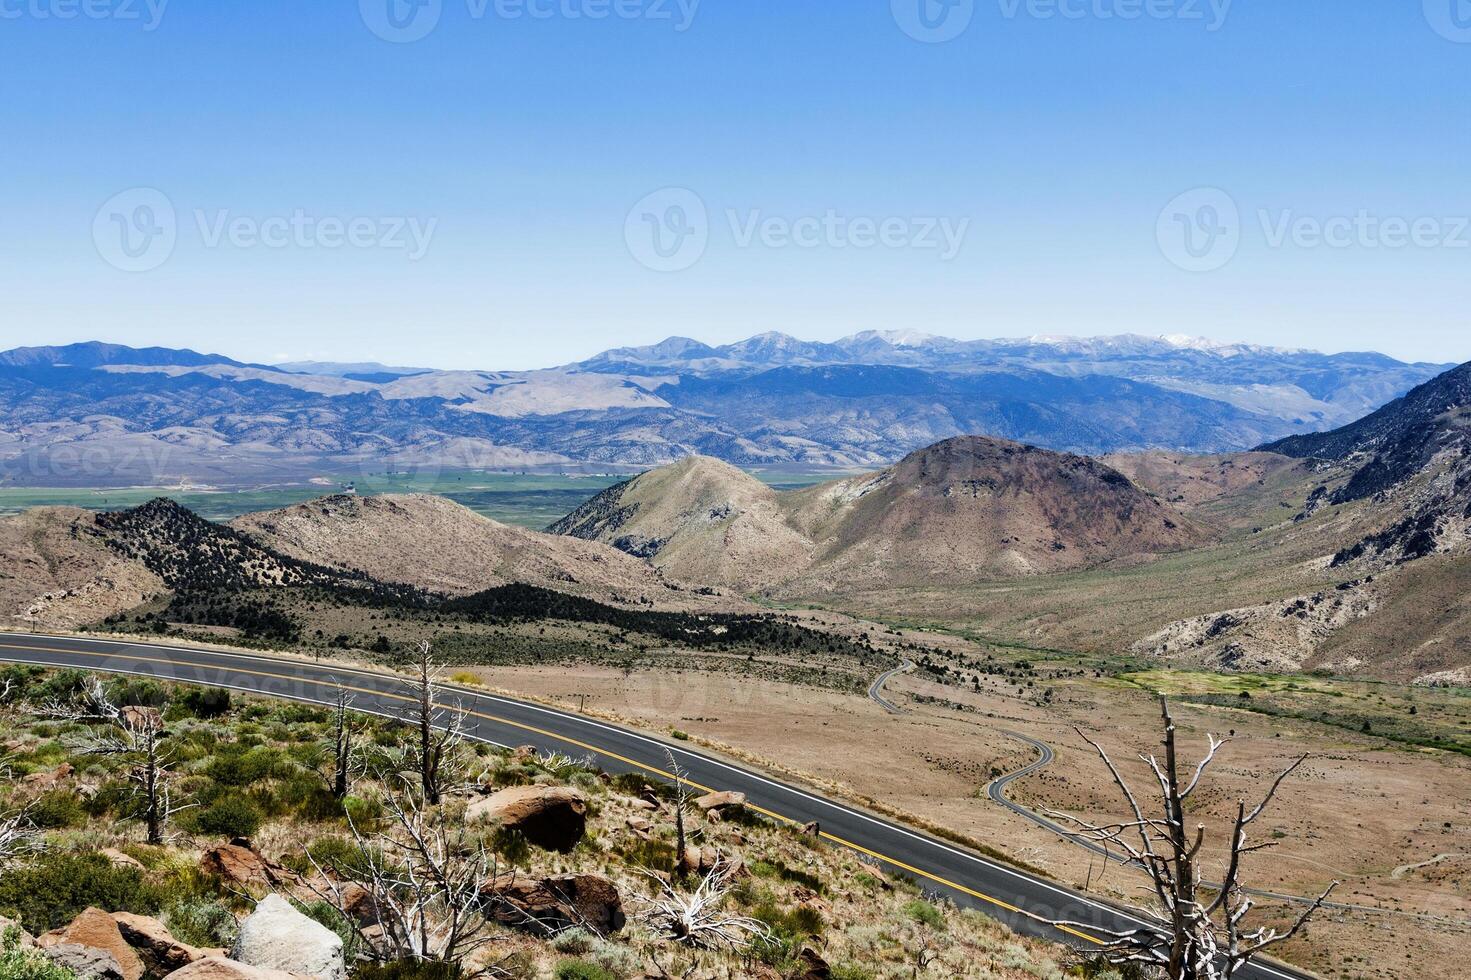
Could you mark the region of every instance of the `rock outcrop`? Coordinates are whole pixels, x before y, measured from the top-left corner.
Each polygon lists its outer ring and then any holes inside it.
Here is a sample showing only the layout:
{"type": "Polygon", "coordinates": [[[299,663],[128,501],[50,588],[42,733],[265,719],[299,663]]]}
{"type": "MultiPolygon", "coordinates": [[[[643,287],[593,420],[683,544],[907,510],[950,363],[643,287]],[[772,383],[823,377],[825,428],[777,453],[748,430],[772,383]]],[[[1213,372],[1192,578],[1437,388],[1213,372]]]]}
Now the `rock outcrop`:
{"type": "Polygon", "coordinates": [[[145,971],[144,964],[138,955],[125,940],[112,916],[105,911],[89,907],[79,914],[66,926],[43,935],[36,940],[42,948],[66,945],[77,945],[109,954],[118,967],[123,980],[140,980],[145,971]]]}
{"type": "Polygon", "coordinates": [[[166,976],[206,956],[207,952],[176,940],[159,920],[150,917],[124,912],[118,912],[111,914],[124,941],[135,950],[143,962],[148,973],[157,976],[166,976]]]}
{"type": "Polygon", "coordinates": [[[587,808],[586,799],[579,791],[566,787],[520,786],[502,790],[471,804],[467,810],[466,819],[491,821],[523,835],[529,842],[545,849],[566,853],[573,849],[585,833],[587,808]]]}
{"type": "Polygon", "coordinates": [[[75,943],[60,943],[42,948],[43,954],[52,962],[73,974],[79,980],[126,980],[116,958],[106,951],[75,943]]]}
{"type": "Polygon", "coordinates": [[[497,920],[508,926],[543,935],[553,935],[569,928],[581,927],[606,935],[622,930],[626,921],[620,893],[613,881],[599,875],[573,874],[539,880],[515,879],[499,883],[485,893],[497,920]]]}
{"type": "Polygon", "coordinates": [[[253,913],[242,922],[231,958],[245,965],[313,977],[317,980],[345,980],[346,973],[342,940],[336,933],[298,911],[282,897],[272,894],[261,900],[253,913]]]}
{"type": "Polygon", "coordinates": [[[250,966],[224,957],[207,957],[196,961],[170,975],[168,980],[303,980],[302,976],[277,970],[250,966]]]}
{"type": "Polygon", "coordinates": [[[218,877],[227,882],[247,888],[273,889],[299,883],[298,876],[282,866],[264,857],[247,838],[235,838],[227,844],[206,851],[201,859],[200,868],[205,874],[218,877]]]}

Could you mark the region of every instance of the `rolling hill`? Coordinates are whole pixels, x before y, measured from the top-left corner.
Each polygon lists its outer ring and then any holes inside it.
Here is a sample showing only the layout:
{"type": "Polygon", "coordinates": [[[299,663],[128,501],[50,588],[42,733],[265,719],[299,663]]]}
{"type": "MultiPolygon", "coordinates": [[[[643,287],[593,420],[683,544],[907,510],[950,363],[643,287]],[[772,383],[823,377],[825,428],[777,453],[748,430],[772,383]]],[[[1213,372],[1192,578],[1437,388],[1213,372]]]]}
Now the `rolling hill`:
{"type": "Polygon", "coordinates": [[[442,497],[418,494],[374,496],[336,495],[269,512],[244,515],[230,526],[280,553],[310,563],[362,572],[383,580],[458,596],[514,583],[532,585],[620,605],[644,607],[691,603],[691,594],[665,580],[654,568],[613,548],[591,542],[548,535],[500,524],[442,497]]]}
{"type": "Polygon", "coordinates": [[[1205,532],[1112,469],[1094,460],[982,437],[961,437],[920,450],[884,471],[779,494],[744,473],[712,459],[685,460],[611,488],[548,529],[552,532],[601,541],[645,558],[677,577],[691,581],[717,581],[741,590],[813,594],[884,585],[953,583],[1088,567],[1117,559],[1182,549],[1205,540],[1205,532]]]}

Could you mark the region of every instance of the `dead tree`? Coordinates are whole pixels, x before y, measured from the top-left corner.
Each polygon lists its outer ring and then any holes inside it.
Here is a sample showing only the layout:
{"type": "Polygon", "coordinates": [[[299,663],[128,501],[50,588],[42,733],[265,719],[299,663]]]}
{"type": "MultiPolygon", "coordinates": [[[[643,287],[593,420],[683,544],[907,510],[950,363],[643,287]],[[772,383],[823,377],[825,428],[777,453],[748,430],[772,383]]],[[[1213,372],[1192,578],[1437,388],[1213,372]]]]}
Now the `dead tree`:
{"type": "Polygon", "coordinates": [[[156,708],[136,706],[119,706],[110,697],[101,681],[95,677],[88,680],[82,690],[66,701],[53,700],[35,709],[39,716],[70,721],[95,723],[104,726],[104,730],[92,732],[77,747],[86,754],[125,756],[134,759],[128,775],[141,797],[139,815],[146,825],[148,843],[156,845],[164,842],[164,829],[170,817],[190,805],[174,807],[171,802],[169,782],[172,753],[164,743],[169,736],[160,711],[156,708]]]}
{"type": "Polygon", "coordinates": [[[688,805],[688,792],[685,773],[678,764],[671,750],[666,748],[666,755],[674,782],[675,794],[676,851],[674,869],[674,875],[681,877],[685,875],[688,849],[688,843],[685,825],[685,818],[688,805]]]}
{"type": "Polygon", "coordinates": [[[1184,782],[1180,776],[1174,725],[1165,696],[1161,696],[1164,758],[1140,754],[1158,784],[1160,815],[1146,815],[1144,807],[1103,748],[1076,728],[1077,734],[1098,753],[1129,807],[1133,819],[1104,825],[1052,810],[1050,815],[1079,828],[1078,836],[1119,851],[1148,874],[1157,905],[1140,913],[1148,927],[1123,931],[1099,930],[1089,923],[1057,922],[1053,924],[1102,931],[1108,937],[1101,956],[1113,965],[1162,970],[1169,980],[1229,980],[1258,955],[1298,934],[1339,883],[1334,881],[1284,932],[1266,927],[1247,929],[1243,921],[1254,905],[1241,880],[1243,855],[1274,846],[1275,841],[1248,843],[1247,828],[1265,811],[1285,779],[1308,758],[1304,754],[1273,779],[1260,802],[1248,811],[1245,801],[1238,802],[1224,876],[1220,884],[1204,884],[1201,871],[1204,824],[1197,824],[1192,833],[1185,823],[1186,804],[1227,740],[1208,735],[1208,749],[1184,782]]]}
{"type": "Polygon", "coordinates": [[[422,641],[417,648],[413,688],[414,720],[418,729],[418,739],[415,753],[421,786],[426,802],[434,806],[441,802],[445,789],[453,777],[446,768],[446,763],[452,760],[463,740],[464,711],[461,706],[447,707],[440,704],[442,667],[433,659],[430,641],[422,641]]]}
{"type": "Polygon", "coordinates": [[[333,796],[339,801],[344,800],[350,791],[356,764],[357,751],[354,740],[362,732],[362,725],[355,720],[351,712],[354,700],[346,688],[339,686],[334,700],[332,736],[333,770],[331,783],[333,796]]]}
{"type": "Polygon", "coordinates": [[[742,950],[773,941],[771,930],[760,920],[721,911],[734,880],[737,866],[719,859],[691,893],[681,893],[660,875],[645,872],[659,890],[659,896],[651,901],[640,918],[656,932],[668,939],[694,948],[742,950]]]}
{"type": "Polygon", "coordinates": [[[493,940],[489,898],[500,879],[497,858],[465,820],[428,803],[410,776],[408,781],[383,793],[383,803],[389,826],[381,832],[367,833],[348,817],[354,852],[348,860],[323,867],[310,857],[318,873],[312,889],[347,918],[368,917],[379,927],[371,950],[373,957],[386,961],[411,960],[461,964],[493,940]],[[356,883],[363,891],[350,894],[346,883],[356,883]]]}

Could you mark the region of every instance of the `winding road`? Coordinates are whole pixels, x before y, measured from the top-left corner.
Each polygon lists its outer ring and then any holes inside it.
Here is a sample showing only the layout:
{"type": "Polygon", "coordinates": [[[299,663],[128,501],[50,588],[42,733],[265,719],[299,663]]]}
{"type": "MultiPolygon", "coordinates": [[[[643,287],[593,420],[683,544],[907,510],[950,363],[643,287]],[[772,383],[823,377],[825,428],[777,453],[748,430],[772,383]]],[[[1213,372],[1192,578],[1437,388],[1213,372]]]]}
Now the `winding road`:
{"type": "Polygon", "coordinates": [[[915,665],[912,661],[905,660],[901,665],[880,675],[871,685],[868,691],[868,697],[877,703],[891,714],[904,714],[904,709],[888,699],[884,694],[885,685],[895,676],[913,669],[915,665]]]}
{"type": "MultiPolygon", "coordinates": [[[[673,752],[689,786],[702,792],[723,790],[744,792],[752,809],[778,822],[800,826],[816,822],[822,839],[863,854],[889,872],[910,876],[935,894],[986,912],[1017,931],[1087,950],[1101,941],[1090,929],[1051,925],[1054,920],[1067,920],[1114,931],[1148,927],[1125,911],[1045,879],[863,811],[674,743],[576,714],[468,688],[450,686],[469,737],[503,747],[530,745],[539,750],[591,757],[608,772],[635,772],[668,780],[666,752],[673,752]]],[[[391,718],[407,718],[414,700],[406,678],[379,671],[305,659],[105,639],[0,632],[0,661],[151,677],[163,682],[205,685],[314,704],[331,704],[340,686],[354,695],[354,709],[391,718]]],[[[1236,975],[1251,980],[1304,980],[1311,975],[1276,963],[1257,962],[1236,975]]]]}

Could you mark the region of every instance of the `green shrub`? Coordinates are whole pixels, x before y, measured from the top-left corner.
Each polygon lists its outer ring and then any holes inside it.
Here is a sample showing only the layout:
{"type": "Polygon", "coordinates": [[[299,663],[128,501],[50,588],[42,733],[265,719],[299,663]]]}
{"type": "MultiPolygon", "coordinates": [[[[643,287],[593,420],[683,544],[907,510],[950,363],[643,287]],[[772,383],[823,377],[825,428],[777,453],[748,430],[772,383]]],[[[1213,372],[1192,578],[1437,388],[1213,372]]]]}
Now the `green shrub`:
{"type": "Polygon", "coordinates": [[[375,798],[371,799],[367,798],[349,796],[343,803],[344,810],[355,826],[361,829],[369,828],[383,819],[384,811],[381,801],[375,798]]]}
{"type": "Polygon", "coordinates": [[[37,950],[22,948],[20,944],[20,930],[11,925],[0,936],[0,980],[77,980],[73,974],[52,962],[37,950]]]}
{"type": "Polygon", "coordinates": [[[201,719],[217,718],[228,713],[232,705],[231,694],[228,690],[219,688],[192,688],[181,694],[176,703],[181,710],[201,719]]]}
{"type": "Polygon", "coordinates": [[[662,840],[638,840],[629,844],[621,851],[621,855],[626,863],[632,867],[658,872],[670,873],[674,870],[676,855],[676,847],[662,840]]]}
{"type": "Polygon", "coordinates": [[[243,751],[235,746],[221,748],[205,769],[205,773],[215,782],[224,786],[243,787],[259,781],[271,775],[277,770],[278,764],[275,751],[264,746],[243,751]]]}
{"type": "Polygon", "coordinates": [[[108,686],[108,692],[113,702],[119,705],[151,707],[161,709],[168,705],[169,693],[163,685],[151,679],[141,678],[124,678],[111,682],[108,686]]]}
{"type": "Polygon", "coordinates": [[[297,772],[277,786],[273,794],[280,809],[301,819],[316,822],[338,819],[343,815],[343,807],[320,777],[306,772],[297,772]]]}
{"type": "Polygon", "coordinates": [[[26,930],[38,934],[65,925],[88,906],[151,915],[160,907],[158,891],[145,883],[138,869],[114,866],[107,858],[95,853],[78,854],[57,851],[46,853],[28,863],[7,868],[0,876],[0,914],[17,919],[26,930]]]}
{"type": "Polygon", "coordinates": [[[825,926],[820,913],[808,906],[797,906],[788,910],[779,909],[773,900],[768,898],[759,902],[753,910],[751,916],[767,925],[771,934],[769,943],[759,951],[763,961],[774,966],[789,960],[807,939],[821,935],[825,926]]]}
{"type": "Polygon", "coordinates": [[[936,929],[944,929],[944,919],[940,910],[933,905],[923,900],[915,900],[906,904],[903,908],[904,913],[916,921],[936,929]]]}
{"type": "Polygon", "coordinates": [[[135,790],[131,784],[121,780],[108,780],[101,785],[91,797],[83,801],[82,805],[87,814],[93,817],[113,816],[120,817],[131,816],[134,809],[135,790]]]}
{"type": "Polygon", "coordinates": [[[554,975],[557,980],[619,980],[615,975],[597,964],[581,960],[564,960],[557,965],[554,975]]]}
{"type": "Polygon", "coordinates": [[[354,924],[347,919],[345,915],[334,906],[325,901],[319,900],[308,903],[296,902],[292,903],[300,912],[334,932],[342,941],[345,960],[350,963],[357,959],[362,943],[362,936],[354,924]]]}
{"type": "Polygon", "coordinates": [[[238,935],[238,922],[230,910],[217,901],[201,899],[177,900],[165,907],[162,917],[162,921],[171,934],[180,941],[197,947],[216,948],[227,948],[232,947],[238,935]]]}
{"type": "Polygon", "coordinates": [[[830,974],[831,980],[875,980],[875,974],[866,968],[857,965],[847,964],[843,964],[832,967],[830,974]]]}
{"type": "Polygon", "coordinates": [[[197,833],[228,837],[253,836],[259,828],[262,818],[260,811],[249,799],[236,795],[227,795],[219,798],[207,808],[193,812],[191,820],[192,826],[197,833]]]}
{"type": "Polygon", "coordinates": [[[60,829],[79,826],[86,822],[87,815],[80,797],[72,790],[56,789],[43,794],[34,801],[28,810],[29,819],[38,827],[45,829],[60,829]]]}
{"type": "Polygon", "coordinates": [[[560,953],[581,956],[591,952],[598,946],[598,937],[586,929],[574,928],[565,931],[557,935],[552,942],[553,947],[560,953]]]}
{"type": "Polygon", "coordinates": [[[523,834],[516,830],[500,827],[495,830],[491,843],[492,850],[502,859],[512,867],[528,867],[532,852],[531,846],[523,834]]]}
{"type": "Polygon", "coordinates": [[[406,960],[384,963],[361,963],[353,971],[352,980],[460,980],[461,970],[456,964],[439,961],[419,961],[406,960]]]}

